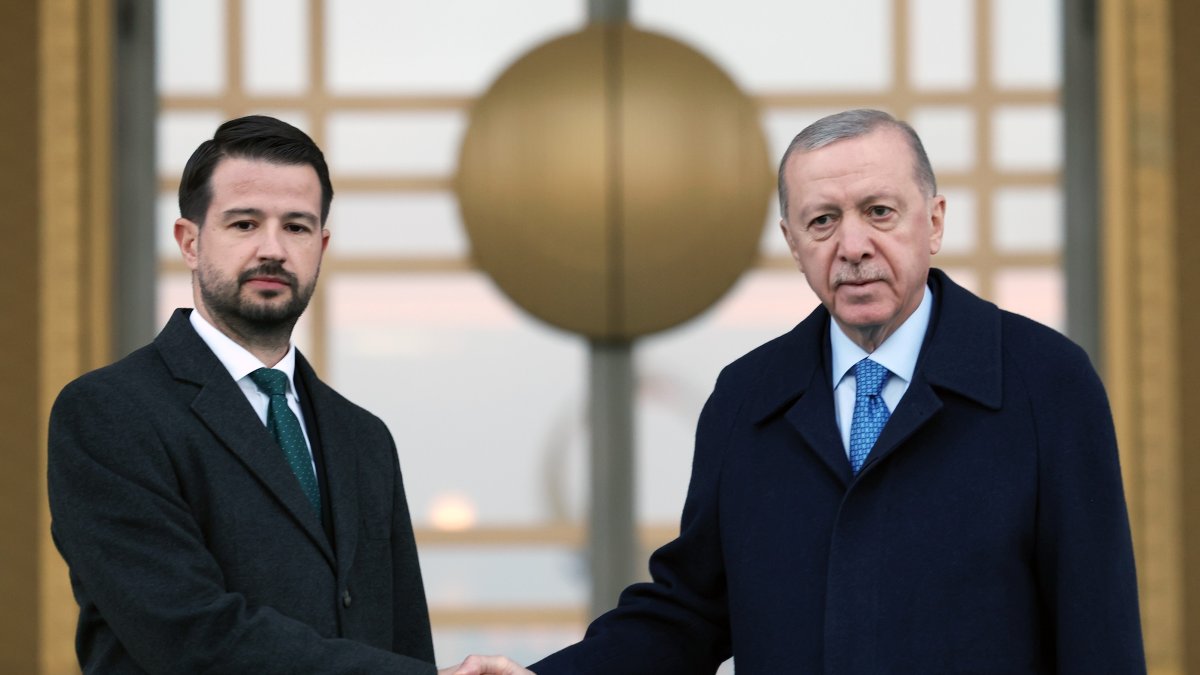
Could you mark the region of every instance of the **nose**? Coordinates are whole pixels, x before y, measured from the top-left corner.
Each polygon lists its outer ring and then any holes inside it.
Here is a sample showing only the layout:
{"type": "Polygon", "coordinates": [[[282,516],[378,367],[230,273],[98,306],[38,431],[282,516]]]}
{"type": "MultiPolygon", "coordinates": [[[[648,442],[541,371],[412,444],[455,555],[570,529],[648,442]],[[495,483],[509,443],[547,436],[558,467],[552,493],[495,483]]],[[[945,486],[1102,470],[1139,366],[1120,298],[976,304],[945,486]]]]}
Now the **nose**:
{"type": "Polygon", "coordinates": [[[845,218],[838,229],[839,241],[838,253],[841,259],[852,264],[856,264],[873,255],[874,251],[874,240],[875,228],[860,217],[852,215],[845,218]]]}
{"type": "Polygon", "coordinates": [[[286,257],[286,251],[283,240],[284,234],[282,226],[277,223],[268,223],[259,230],[260,234],[258,245],[258,258],[265,260],[276,260],[283,261],[286,257]]]}

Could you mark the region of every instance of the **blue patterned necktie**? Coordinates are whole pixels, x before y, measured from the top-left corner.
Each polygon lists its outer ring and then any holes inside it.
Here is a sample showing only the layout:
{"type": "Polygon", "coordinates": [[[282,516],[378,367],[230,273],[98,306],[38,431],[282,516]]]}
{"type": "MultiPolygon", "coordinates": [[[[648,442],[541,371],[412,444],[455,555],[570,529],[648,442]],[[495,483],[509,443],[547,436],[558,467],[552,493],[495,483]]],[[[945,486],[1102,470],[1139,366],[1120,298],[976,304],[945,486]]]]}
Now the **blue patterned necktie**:
{"type": "Polygon", "coordinates": [[[287,376],[284,372],[269,368],[260,368],[249,375],[261,391],[269,396],[269,404],[267,418],[267,426],[284,452],[286,460],[299,481],[300,487],[316,512],[320,513],[320,495],[311,461],[311,457],[299,421],[288,405],[286,396],[287,384],[287,376]]]}
{"type": "Polygon", "coordinates": [[[883,366],[865,357],[855,365],[856,391],[855,405],[851,425],[849,455],[852,470],[855,475],[859,472],[889,417],[890,413],[881,395],[883,386],[890,372],[883,366]]]}

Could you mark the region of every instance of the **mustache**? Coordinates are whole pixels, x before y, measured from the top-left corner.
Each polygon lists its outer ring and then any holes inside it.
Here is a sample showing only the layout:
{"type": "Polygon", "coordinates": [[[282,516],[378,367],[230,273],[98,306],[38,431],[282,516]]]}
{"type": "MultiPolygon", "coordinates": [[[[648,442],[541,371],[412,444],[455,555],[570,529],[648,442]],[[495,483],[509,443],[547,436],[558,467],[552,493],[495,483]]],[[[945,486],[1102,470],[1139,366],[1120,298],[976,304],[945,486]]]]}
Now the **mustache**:
{"type": "Polygon", "coordinates": [[[252,269],[246,270],[239,274],[238,279],[239,286],[244,284],[252,278],[261,277],[271,277],[285,280],[289,287],[293,289],[297,288],[298,282],[296,276],[283,268],[281,263],[277,262],[266,262],[252,269]]]}
{"type": "Polygon", "coordinates": [[[855,284],[886,280],[887,276],[885,270],[872,267],[847,266],[837,270],[832,282],[835,287],[848,283],[855,284]]]}

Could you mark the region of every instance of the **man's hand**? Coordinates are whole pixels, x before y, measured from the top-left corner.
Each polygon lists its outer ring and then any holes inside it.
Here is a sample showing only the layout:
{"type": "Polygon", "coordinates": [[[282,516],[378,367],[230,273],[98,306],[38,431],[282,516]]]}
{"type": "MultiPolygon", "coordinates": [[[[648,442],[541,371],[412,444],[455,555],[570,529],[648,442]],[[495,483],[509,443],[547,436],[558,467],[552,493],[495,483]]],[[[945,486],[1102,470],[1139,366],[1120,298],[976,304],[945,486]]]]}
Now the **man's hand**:
{"type": "Polygon", "coordinates": [[[439,670],[437,675],[535,675],[532,671],[526,670],[506,657],[500,656],[485,656],[471,655],[458,666],[453,666],[439,670]]]}

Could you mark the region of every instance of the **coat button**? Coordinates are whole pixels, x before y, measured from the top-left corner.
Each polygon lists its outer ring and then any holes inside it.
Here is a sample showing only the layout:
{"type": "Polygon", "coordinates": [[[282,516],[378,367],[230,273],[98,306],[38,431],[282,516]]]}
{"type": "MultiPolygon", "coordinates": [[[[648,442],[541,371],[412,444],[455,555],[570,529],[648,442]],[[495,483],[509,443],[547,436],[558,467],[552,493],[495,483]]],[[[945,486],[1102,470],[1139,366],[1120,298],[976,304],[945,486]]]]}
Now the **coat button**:
{"type": "Polygon", "coordinates": [[[343,592],[342,597],[342,604],[344,608],[349,608],[352,603],[352,599],[348,589],[343,592]]]}

